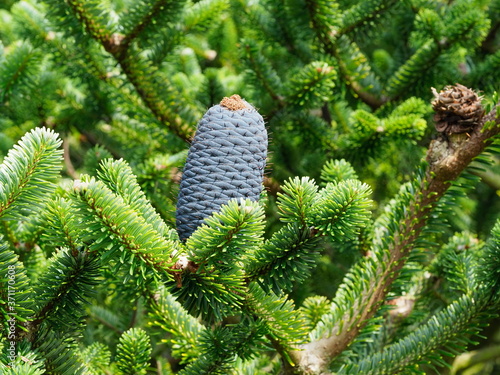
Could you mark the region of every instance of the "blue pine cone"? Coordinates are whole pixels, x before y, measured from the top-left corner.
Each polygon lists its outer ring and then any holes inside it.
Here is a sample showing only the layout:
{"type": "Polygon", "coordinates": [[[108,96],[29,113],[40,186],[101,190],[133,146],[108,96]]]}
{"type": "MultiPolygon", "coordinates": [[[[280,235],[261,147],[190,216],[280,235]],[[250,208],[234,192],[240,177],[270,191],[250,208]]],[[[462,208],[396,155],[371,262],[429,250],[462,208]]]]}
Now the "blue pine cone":
{"type": "Polygon", "coordinates": [[[213,213],[219,211],[220,207],[231,199],[248,198],[254,201],[259,199],[262,189],[263,175],[266,162],[268,140],[263,118],[254,107],[237,95],[222,99],[220,104],[212,107],[207,111],[200,121],[189,151],[181,182],[176,212],[177,231],[181,240],[185,241],[205,219],[213,213]]]}

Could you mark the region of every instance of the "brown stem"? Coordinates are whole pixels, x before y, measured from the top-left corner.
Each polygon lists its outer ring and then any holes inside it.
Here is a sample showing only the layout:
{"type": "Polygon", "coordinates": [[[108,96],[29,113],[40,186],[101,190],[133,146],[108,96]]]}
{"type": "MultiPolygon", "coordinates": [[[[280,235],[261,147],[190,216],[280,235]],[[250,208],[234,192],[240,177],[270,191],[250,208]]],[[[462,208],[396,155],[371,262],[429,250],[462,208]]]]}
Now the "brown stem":
{"type": "Polygon", "coordinates": [[[472,161],[477,156],[493,141],[493,137],[500,133],[500,120],[496,115],[496,108],[481,119],[470,134],[457,134],[447,139],[443,138],[433,141],[429,148],[427,156],[428,166],[425,175],[410,204],[406,207],[404,216],[398,226],[388,247],[382,262],[378,261],[372,264],[377,268],[374,272],[375,276],[368,286],[359,291],[353,290],[351,306],[339,306],[345,313],[332,329],[320,339],[304,345],[290,353],[293,361],[298,365],[284,373],[291,374],[328,374],[328,363],[346,349],[376,312],[385,299],[393,282],[398,276],[409,254],[427,222],[430,214],[439,200],[455,180],[472,161]]]}

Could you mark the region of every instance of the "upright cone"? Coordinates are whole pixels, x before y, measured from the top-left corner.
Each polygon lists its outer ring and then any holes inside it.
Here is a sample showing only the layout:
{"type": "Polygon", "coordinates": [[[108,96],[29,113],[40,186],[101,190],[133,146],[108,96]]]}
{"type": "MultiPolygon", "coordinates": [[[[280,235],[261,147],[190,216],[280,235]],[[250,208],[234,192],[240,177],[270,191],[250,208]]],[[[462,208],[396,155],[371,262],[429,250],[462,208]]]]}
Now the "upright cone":
{"type": "Polygon", "coordinates": [[[186,240],[203,221],[207,217],[213,213],[219,211],[220,207],[231,199],[246,198],[257,201],[262,191],[263,174],[266,163],[268,140],[263,118],[255,108],[237,95],[224,98],[221,103],[210,108],[201,119],[189,151],[181,182],[176,212],[177,230],[182,241],[186,240]]]}

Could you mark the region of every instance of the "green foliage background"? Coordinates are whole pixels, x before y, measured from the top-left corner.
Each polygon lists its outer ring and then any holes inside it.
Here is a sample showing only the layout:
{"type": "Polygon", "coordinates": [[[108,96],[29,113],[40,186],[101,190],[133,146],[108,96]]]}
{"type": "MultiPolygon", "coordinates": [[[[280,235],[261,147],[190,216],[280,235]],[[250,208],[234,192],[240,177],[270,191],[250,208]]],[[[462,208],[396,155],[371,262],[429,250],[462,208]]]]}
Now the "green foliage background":
{"type": "MultiPolygon", "coordinates": [[[[429,203],[433,213],[411,206],[429,177],[423,160],[436,132],[433,125],[432,91],[457,82],[479,91],[488,113],[495,108],[500,77],[500,0],[335,1],[331,0],[20,0],[0,2],[0,177],[1,219],[0,282],[7,288],[9,266],[16,268],[16,344],[20,354],[16,369],[9,368],[7,356],[0,358],[1,374],[132,374],[209,373],[213,374],[308,373],[296,362],[309,343],[335,332],[345,332],[344,319],[361,329],[318,373],[387,374],[408,373],[493,374],[500,372],[498,305],[500,174],[495,133],[490,138],[492,148],[475,160],[438,203],[429,203]],[[270,139],[266,189],[260,204],[228,205],[183,245],[175,233],[175,207],[181,171],[198,120],[209,107],[236,93],[255,105],[266,121],[270,139]],[[394,275],[388,252],[408,214],[422,224],[403,258],[394,275]],[[182,254],[201,268],[182,276],[182,288],[177,288],[174,266],[182,254]],[[377,306],[355,297],[391,279],[377,306]],[[456,355],[473,349],[471,360],[456,355]],[[364,308],[375,313],[369,316],[357,313],[364,308]]],[[[8,318],[7,292],[0,295],[3,317],[8,318]]],[[[0,347],[7,348],[9,327],[5,322],[0,347]]]]}

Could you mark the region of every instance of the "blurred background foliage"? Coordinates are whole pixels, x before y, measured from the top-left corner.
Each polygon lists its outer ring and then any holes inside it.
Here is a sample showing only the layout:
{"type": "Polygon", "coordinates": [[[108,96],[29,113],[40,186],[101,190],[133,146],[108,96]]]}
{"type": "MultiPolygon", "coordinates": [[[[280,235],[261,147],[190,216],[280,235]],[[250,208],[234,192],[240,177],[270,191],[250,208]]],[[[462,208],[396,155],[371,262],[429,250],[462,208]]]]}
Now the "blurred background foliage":
{"type": "MultiPolygon", "coordinates": [[[[189,142],[204,111],[225,97],[237,93],[256,106],[265,119],[270,137],[270,152],[266,176],[268,235],[279,228],[275,198],[285,180],[295,176],[309,176],[320,182],[329,180],[344,167],[331,161],[343,159],[351,163],[358,178],[373,187],[374,215],[380,213],[402,184],[410,180],[435,133],[432,117],[432,89],[458,82],[479,91],[489,103],[500,83],[500,0],[408,0],[400,1],[258,0],[64,0],[3,0],[0,4],[0,155],[4,155],[28,130],[41,126],[54,129],[63,138],[64,160],[64,179],[77,179],[81,173],[96,175],[100,161],[109,157],[126,159],[145,193],[163,219],[173,227],[178,185],[189,142]]],[[[499,214],[500,166],[497,158],[489,168],[474,172],[481,178],[475,187],[463,195],[448,218],[450,222],[443,239],[457,232],[473,232],[479,241],[485,239],[499,214]]],[[[347,269],[363,254],[350,251],[349,243],[340,244],[327,240],[317,269],[306,283],[296,287],[292,295],[299,306],[306,297],[315,294],[331,297],[347,269]]],[[[117,313],[125,307],[112,304],[105,293],[99,302],[109,308],[92,307],[84,341],[114,342],[118,334],[141,319],[141,300],[124,302],[132,313],[124,316],[117,313]]],[[[489,340],[499,344],[498,331],[489,340]]],[[[494,367],[483,374],[500,370],[494,367]]]]}

